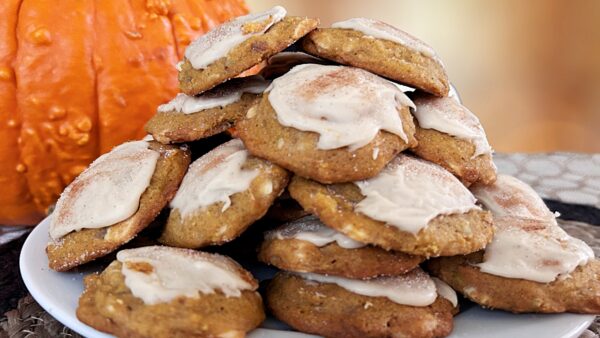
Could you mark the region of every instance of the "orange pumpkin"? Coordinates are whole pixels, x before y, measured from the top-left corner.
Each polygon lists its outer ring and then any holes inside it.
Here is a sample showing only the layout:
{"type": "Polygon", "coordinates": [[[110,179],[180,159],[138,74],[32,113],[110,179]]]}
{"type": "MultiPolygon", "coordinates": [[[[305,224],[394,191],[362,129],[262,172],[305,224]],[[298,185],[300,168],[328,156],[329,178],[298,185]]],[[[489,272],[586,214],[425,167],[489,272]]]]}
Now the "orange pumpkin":
{"type": "Polygon", "coordinates": [[[158,105],[171,99],[178,91],[177,76],[174,66],[182,57],[185,47],[196,37],[229,18],[248,13],[243,0],[68,0],[64,1],[2,0],[0,4],[0,127],[0,186],[5,190],[0,195],[0,225],[34,224],[43,217],[48,206],[55,202],[64,187],[100,154],[125,141],[142,137],[144,124],[154,113],[158,105]]]}

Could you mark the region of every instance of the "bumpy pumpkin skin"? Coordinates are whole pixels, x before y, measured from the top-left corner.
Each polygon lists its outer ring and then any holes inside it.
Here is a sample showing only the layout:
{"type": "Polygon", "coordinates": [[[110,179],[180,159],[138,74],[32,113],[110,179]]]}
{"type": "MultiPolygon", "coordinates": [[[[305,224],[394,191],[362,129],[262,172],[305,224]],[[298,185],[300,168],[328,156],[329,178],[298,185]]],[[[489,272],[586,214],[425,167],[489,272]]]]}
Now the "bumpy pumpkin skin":
{"type": "Polygon", "coordinates": [[[48,206],[55,202],[63,188],[95,158],[120,143],[145,136],[143,125],[155,112],[158,105],[171,99],[178,91],[175,63],[182,59],[185,47],[194,39],[216,25],[233,17],[247,13],[247,8],[241,0],[102,0],[61,1],[1,0],[0,5],[0,90],[0,184],[4,190],[0,197],[0,225],[34,224],[43,217],[48,206]]]}
{"type": "Polygon", "coordinates": [[[4,190],[0,195],[0,223],[10,224],[15,223],[31,224],[37,221],[42,215],[33,203],[33,198],[28,188],[26,179],[24,175],[25,168],[20,159],[20,152],[18,146],[18,139],[20,134],[21,118],[17,112],[17,104],[15,75],[12,65],[17,53],[16,23],[20,0],[1,0],[0,5],[0,12],[3,18],[0,22],[0,159],[0,186],[4,190]]]}

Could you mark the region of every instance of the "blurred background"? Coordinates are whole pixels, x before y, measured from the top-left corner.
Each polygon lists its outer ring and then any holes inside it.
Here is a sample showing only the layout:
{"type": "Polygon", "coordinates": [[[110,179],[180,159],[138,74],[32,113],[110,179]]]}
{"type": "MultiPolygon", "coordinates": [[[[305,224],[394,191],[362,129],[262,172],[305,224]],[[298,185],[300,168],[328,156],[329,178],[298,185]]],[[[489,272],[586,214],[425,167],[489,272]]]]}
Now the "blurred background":
{"type": "Polygon", "coordinates": [[[537,0],[481,1],[471,0],[445,1],[353,0],[347,1],[301,0],[247,0],[251,11],[260,11],[279,4],[287,8],[289,15],[319,17],[323,26],[352,17],[362,16],[383,20],[422,39],[434,48],[444,62],[450,79],[459,91],[465,105],[478,115],[495,150],[502,152],[531,152],[554,151],[600,152],[600,1],[553,1],[537,0]]]}

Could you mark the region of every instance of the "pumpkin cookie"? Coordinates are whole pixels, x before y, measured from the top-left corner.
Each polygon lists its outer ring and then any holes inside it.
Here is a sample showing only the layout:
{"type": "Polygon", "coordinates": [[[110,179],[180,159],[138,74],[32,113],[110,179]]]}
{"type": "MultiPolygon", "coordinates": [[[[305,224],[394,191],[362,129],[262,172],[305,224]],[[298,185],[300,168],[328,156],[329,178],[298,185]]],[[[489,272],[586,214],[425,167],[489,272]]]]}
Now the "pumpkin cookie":
{"type": "Polygon", "coordinates": [[[478,119],[473,113],[454,99],[449,97],[441,98],[425,95],[417,95],[413,100],[416,106],[414,114],[418,123],[415,136],[418,142],[417,146],[411,150],[420,157],[440,165],[456,176],[467,186],[479,181],[483,184],[490,184],[495,181],[497,169],[492,159],[492,149],[487,140],[485,132],[478,119]]]}
{"type": "Polygon", "coordinates": [[[389,251],[355,241],[321,223],[315,216],[308,216],[301,219],[294,221],[266,234],[258,256],[260,260],[284,270],[302,272],[310,272],[359,279],[371,278],[386,275],[390,276],[403,274],[417,267],[424,259],[423,257],[413,256],[398,252],[389,251]]]}
{"type": "Polygon", "coordinates": [[[335,23],[329,28],[320,28],[312,32],[303,39],[303,47],[308,53],[344,64],[362,68],[412,87],[417,88],[438,96],[447,96],[449,89],[449,82],[443,65],[432,48],[420,40],[386,23],[376,20],[364,18],[355,18],[335,23]]]}
{"type": "Polygon", "coordinates": [[[281,194],[288,182],[288,173],[283,169],[267,161],[249,155],[240,139],[234,139],[216,148],[192,163],[176,195],[171,202],[171,211],[166,225],[159,241],[170,246],[196,248],[228,242],[239,236],[246,228],[265,214],[277,196],[281,194]]]}
{"type": "Polygon", "coordinates": [[[496,217],[510,217],[556,223],[556,215],[548,209],[541,197],[527,184],[512,176],[500,174],[494,184],[488,185],[477,183],[470,187],[471,191],[481,204],[496,217]]]}
{"type": "Polygon", "coordinates": [[[286,16],[286,11],[283,7],[277,6],[264,12],[242,16],[221,25],[195,40],[186,48],[184,60],[178,65],[180,88],[185,94],[194,95],[204,92],[229,79],[237,76],[246,70],[258,64],[286,48],[318,26],[318,20],[302,17],[292,17],[286,16]]]}
{"type": "Polygon", "coordinates": [[[198,96],[190,96],[180,93],[171,101],[158,107],[157,114],[146,123],[146,131],[153,136],[155,140],[165,144],[188,142],[205,138],[223,132],[234,125],[239,118],[245,115],[249,107],[255,103],[269,83],[259,76],[252,76],[233,79],[198,96]]]}
{"type": "Polygon", "coordinates": [[[353,280],[337,277],[312,274],[278,273],[268,286],[266,294],[266,305],[276,317],[299,331],[332,337],[445,337],[453,330],[453,314],[457,313],[456,302],[456,293],[441,281],[435,281],[418,268],[405,275],[394,277],[381,277],[369,280],[353,280]]]}
{"type": "Polygon", "coordinates": [[[416,144],[414,137],[414,126],[409,109],[413,104],[397,87],[388,81],[361,69],[342,66],[328,66],[313,64],[303,64],[295,67],[285,75],[274,80],[260,102],[249,110],[245,118],[241,119],[236,126],[237,132],[250,152],[282,166],[301,176],[327,183],[345,182],[373,177],[399,152],[416,144]]]}
{"type": "Polygon", "coordinates": [[[155,142],[135,141],[122,144],[96,160],[65,189],[56,205],[50,227],[50,235],[51,241],[46,248],[50,269],[64,271],[106,255],[132,239],[154,219],[165,205],[173,198],[190,162],[190,155],[188,149],[165,145],[155,142]]]}
{"type": "Polygon", "coordinates": [[[400,154],[377,176],[372,179],[343,184],[325,185],[295,175],[288,188],[292,197],[296,199],[306,210],[318,216],[323,223],[343,233],[354,240],[379,246],[389,250],[395,250],[411,254],[429,257],[434,256],[449,256],[474,252],[483,248],[491,239],[493,233],[491,216],[489,212],[481,210],[475,203],[475,198],[456,178],[439,166],[410,156],[400,154]]]}
{"type": "Polygon", "coordinates": [[[252,275],[228,257],[189,250],[155,246],[119,251],[117,258],[102,273],[89,275],[84,279],[85,289],[79,300],[79,305],[76,313],[79,320],[101,331],[123,337],[229,337],[242,338],[249,331],[257,327],[265,318],[261,297],[256,291],[258,284],[252,275]]]}
{"type": "Polygon", "coordinates": [[[559,227],[554,214],[548,209],[542,200],[529,186],[515,178],[501,174],[493,185],[485,186],[478,184],[472,189],[481,203],[493,213],[495,233],[491,243],[482,251],[466,256],[453,257],[433,260],[430,264],[431,271],[468,297],[483,306],[515,312],[532,312],[553,313],[557,312],[600,313],[600,262],[595,259],[592,249],[582,241],[572,237],[559,227]]]}
{"type": "MultiPolygon", "coordinates": [[[[488,308],[499,309],[516,313],[560,313],[564,312],[600,314],[600,260],[592,259],[586,264],[577,267],[564,278],[560,278],[548,283],[534,281],[521,278],[508,278],[488,273],[482,272],[478,266],[484,262],[484,252],[478,252],[467,256],[441,257],[429,261],[428,270],[433,274],[446,282],[459,292],[474,302],[488,308]]],[[[513,256],[510,252],[504,252],[509,256],[513,256]]],[[[516,265],[520,261],[516,261],[511,263],[516,265]]]]}

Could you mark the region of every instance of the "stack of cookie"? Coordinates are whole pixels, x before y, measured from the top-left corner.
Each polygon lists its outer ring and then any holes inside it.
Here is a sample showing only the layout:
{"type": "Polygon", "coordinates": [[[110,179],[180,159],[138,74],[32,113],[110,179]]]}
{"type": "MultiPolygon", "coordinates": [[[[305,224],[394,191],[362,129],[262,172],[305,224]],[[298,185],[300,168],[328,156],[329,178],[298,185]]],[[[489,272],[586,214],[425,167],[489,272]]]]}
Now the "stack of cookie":
{"type": "Polygon", "coordinates": [[[159,243],[183,249],[160,246],[123,250],[101,275],[88,277],[77,315],[95,328],[120,335],[151,336],[167,335],[241,337],[265,318],[255,279],[227,257],[192,250],[232,242],[257,221],[273,224],[283,219],[290,222],[265,234],[258,259],[281,269],[266,290],[266,302],[273,315],[300,331],[338,337],[439,337],[449,335],[458,306],[454,289],[482,305],[514,311],[553,312],[600,312],[598,266],[587,246],[560,231],[555,219],[535,194],[501,175],[498,181],[489,143],[477,117],[464,106],[452,90],[442,63],[430,46],[398,29],[377,20],[355,18],[318,29],[318,20],[289,16],[281,6],[264,12],[241,17],[220,26],[192,43],[186,50],[184,60],[178,64],[181,94],[162,106],[146,126],[151,140],[126,143],[96,161],[60,197],[50,231],[52,241],[47,248],[51,269],[66,270],[108,254],[134,238],[168,205],[166,222],[159,224],[159,243]],[[530,300],[520,302],[496,286],[505,282],[530,300]],[[589,290],[570,302],[559,295],[576,293],[582,288],[589,290]],[[523,258],[519,269],[508,265],[523,258]],[[297,52],[284,52],[292,43],[297,52]],[[506,256],[517,246],[518,254],[506,256]],[[438,277],[431,277],[420,265],[438,277]],[[548,266],[535,273],[540,264],[548,266]]]}
{"type": "Polygon", "coordinates": [[[259,253],[259,260],[287,271],[278,273],[270,283],[266,294],[268,306],[276,317],[301,331],[320,334],[330,337],[382,337],[401,334],[405,336],[446,336],[452,329],[452,316],[458,312],[456,293],[447,285],[437,278],[432,278],[419,267],[424,257],[382,248],[356,241],[326,226],[314,216],[307,216],[267,233],[259,253]]]}

